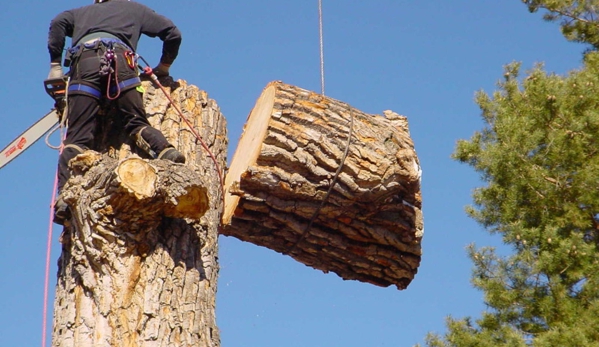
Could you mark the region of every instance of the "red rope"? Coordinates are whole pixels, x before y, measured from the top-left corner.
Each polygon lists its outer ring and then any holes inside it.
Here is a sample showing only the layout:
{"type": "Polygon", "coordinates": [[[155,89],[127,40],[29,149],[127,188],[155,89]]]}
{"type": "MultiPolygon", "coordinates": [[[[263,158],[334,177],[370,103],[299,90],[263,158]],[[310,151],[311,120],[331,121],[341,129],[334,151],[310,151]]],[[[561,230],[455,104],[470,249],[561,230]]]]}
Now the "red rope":
{"type": "MultiPolygon", "coordinates": [[[[115,100],[119,97],[121,92],[118,79],[118,73],[117,60],[115,56],[114,60],[114,72],[109,74],[108,76],[106,92],[106,98],[109,100],[115,100]],[[117,91],[115,96],[111,96],[110,93],[111,77],[114,73],[115,85],[115,87],[117,91]]],[[[116,53],[112,53],[114,54],[116,55],[116,53]]]]}
{"type": "Polygon", "coordinates": [[[170,103],[184,122],[187,124],[194,136],[198,139],[202,146],[214,163],[219,178],[221,190],[221,196],[224,209],[224,182],[220,167],[217,160],[209,148],[205,143],[200,135],[195,129],[189,120],[184,116],[182,112],[177,106],[172,99],[168,93],[159,81],[157,77],[148,66],[143,72],[151,77],[153,81],[162,91],[170,103]]]}

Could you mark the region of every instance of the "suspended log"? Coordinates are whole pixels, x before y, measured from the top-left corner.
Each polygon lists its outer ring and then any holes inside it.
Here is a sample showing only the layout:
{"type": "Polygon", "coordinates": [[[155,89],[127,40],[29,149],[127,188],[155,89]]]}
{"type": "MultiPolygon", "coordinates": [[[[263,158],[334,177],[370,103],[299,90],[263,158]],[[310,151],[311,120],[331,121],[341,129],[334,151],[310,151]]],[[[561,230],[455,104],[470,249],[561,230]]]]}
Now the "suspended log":
{"type": "Polygon", "coordinates": [[[391,111],[384,111],[385,116],[367,114],[343,102],[277,81],[269,83],[261,94],[248,118],[225,180],[225,205],[221,234],[238,238],[285,254],[308,266],[327,272],[334,272],[344,279],[362,281],[381,286],[395,285],[399,289],[405,289],[414,277],[420,263],[423,228],[420,185],[421,172],[418,159],[409,133],[407,119],[391,111]]]}

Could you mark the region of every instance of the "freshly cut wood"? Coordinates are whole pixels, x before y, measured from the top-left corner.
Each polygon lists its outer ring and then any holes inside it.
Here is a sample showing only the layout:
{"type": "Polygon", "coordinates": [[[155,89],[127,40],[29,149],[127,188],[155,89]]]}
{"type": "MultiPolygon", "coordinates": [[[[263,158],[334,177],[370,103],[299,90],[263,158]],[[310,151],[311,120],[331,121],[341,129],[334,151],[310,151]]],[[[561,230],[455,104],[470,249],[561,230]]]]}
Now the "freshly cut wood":
{"type": "Polygon", "coordinates": [[[221,234],[238,238],[286,254],[307,265],[325,272],[333,271],[344,279],[358,280],[381,286],[395,285],[399,289],[405,289],[414,277],[420,263],[423,228],[420,185],[421,169],[408,128],[407,118],[386,110],[383,116],[367,114],[340,101],[277,81],[269,83],[261,94],[248,118],[225,180],[225,205],[221,234]]]}

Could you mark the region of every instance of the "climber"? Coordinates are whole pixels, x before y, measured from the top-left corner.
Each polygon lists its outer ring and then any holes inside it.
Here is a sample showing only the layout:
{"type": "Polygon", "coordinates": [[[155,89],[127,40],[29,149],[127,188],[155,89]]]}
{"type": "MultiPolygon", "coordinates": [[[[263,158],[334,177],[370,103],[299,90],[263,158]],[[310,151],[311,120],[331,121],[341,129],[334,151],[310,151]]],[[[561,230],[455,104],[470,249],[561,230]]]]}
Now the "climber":
{"type": "Polygon", "coordinates": [[[69,80],[67,116],[67,131],[63,149],[58,162],[58,197],[55,203],[54,223],[61,224],[70,217],[70,212],[60,193],[70,176],[68,164],[72,158],[93,146],[94,134],[96,126],[96,116],[101,106],[110,102],[123,118],[124,129],[139,147],[155,158],[168,160],[178,163],[185,163],[185,157],[167,141],[164,135],[149,124],[143,105],[141,81],[138,74],[135,50],[142,33],[150,37],[158,37],[163,41],[162,52],[159,64],[152,70],[157,77],[168,77],[170,66],[177,56],[181,40],[181,33],[171,20],[159,14],[142,4],[126,0],[95,0],[93,4],[62,12],[51,21],[48,37],[48,47],[51,62],[48,80],[64,77],[61,61],[66,37],[72,37],[72,44],[65,55],[64,65],[71,68],[68,74],[69,80]]]}

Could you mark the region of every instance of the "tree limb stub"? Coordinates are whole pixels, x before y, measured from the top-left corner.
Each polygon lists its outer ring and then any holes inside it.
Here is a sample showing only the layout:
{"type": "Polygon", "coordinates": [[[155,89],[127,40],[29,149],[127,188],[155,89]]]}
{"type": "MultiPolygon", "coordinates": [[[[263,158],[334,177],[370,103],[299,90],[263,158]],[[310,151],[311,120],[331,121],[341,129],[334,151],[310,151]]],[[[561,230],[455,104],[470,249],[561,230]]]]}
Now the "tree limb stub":
{"type": "Polygon", "coordinates": [[[386,110],[383,116],[367,114],[340,101],[280,82],[272,82],[263,91],[248,118],[225,180],[225,208],[221,233],[289,255],[298,261],[325,272],[334,272],[344,279],[358,280],[382,286],[396,285],[400,289],[406,288],[416,273],[420,262],[423,227],[420,185],[421,170],[408,127],[407,118],[386,110]]]}
{"type": "MultiPolygon", "coordinates": [[[[147,223],[153,222],[158,223],[162,217],[200,219],[207,210],[209,205],[207,190],[202,184],[196,174],[184,165],[165,161],[151,161],[135,157],[129,157],[120,161],[114,159],[106,155],[102,156],[98,152],[88,151],[71,160],[74,176],[64,193],[64,198],[67,203],[85,203],[92,200],[107,201],[103,207],[93,211],[94,204],[83,210],[95,214],[94,219],[100,220],[104,218],[118,217],[121,223],[129,219],[134,221],[143,220],[147,223]],[[89,199],[84,198],[89,195],[89,199]]],[[[72,209],[76,214],[79,209],[72,209]]]]}

